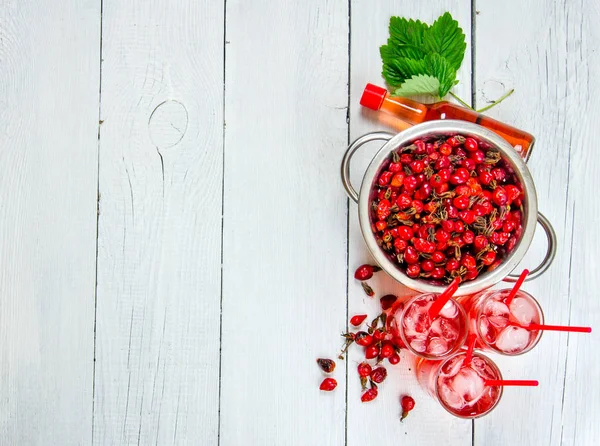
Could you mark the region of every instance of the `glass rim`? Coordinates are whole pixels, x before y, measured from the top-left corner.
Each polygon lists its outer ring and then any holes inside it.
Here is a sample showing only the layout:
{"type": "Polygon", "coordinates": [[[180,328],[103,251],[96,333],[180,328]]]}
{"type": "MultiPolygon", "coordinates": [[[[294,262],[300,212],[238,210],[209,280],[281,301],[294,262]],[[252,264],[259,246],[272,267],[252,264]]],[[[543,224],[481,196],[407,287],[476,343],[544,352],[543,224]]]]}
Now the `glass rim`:
{"type": "MultiPolygon", "coordinates": [[[[536,337],[526,348],[521,351],[512,353],[510,352],[504,352],[495,347],[487,342],[481,331],[480,324],[480,320],[484,306],[484,302],[496,293],[509,292],[511,289],[501,289],[499,290],[488,290],[481,293],[490,293],[486,296],[483,296],[482,301],[477,312],[475,323],[475,327],[479,340],[484,346],[486,350],[505,356],[518,356],[526,353],[530,351],[538,344],[541,339],[543,331],[538,329],[536,337]]],[[[532,295],[523,290],[519,290],[515,296],[524,295],[531,300],[536,308],[539,312],[540,318],[539,324],[544,324],[544,314],[540,304],[532,295]]]]}
{"type": "MultiPolygon", "coordinates": [[[[448,412],[454,416],[464,419],[475,419],[486,415],[493,411],[499,403],[503,395],[504,386],[494,386],[499,388],[499,392],[495,402],[485,411],[476,415],[465,415],[459,414],[445,404],[442,399],[439,392],[439,376],[444,365],[449,361],[460,355],[466,355],[466,350],[460,350],[451,356],[442,360],[435,374],[435,395],[442,407],[448,412]]],[[[497,375],[499,380],[503,380],[503,377],[500,369],[492,359],[482,353],[473,350],[473,357],[479,357],[489,364],[497,375]]]]}
{"type": "Polygon", "coordinates": [[[457,306],[459,314],[462,318],[464,323],[463,335],[458,338],[455,346],[444,355],[432,355],[425,353],[418,352],[411,347],[405,336],[403,326],[404,319],[407,311],[416,300],[425,296],[433,295],[440,296],[440,294],[434,293],[423,293],[412,297],[405,304],[400,317],[398,330],[401,338],[404,344],[409,351],[416,356],[422,358],[429,360],[443,360],[457,353],[464,345],[468,336],[468,318],[466,312],[461,304],[453,297],[449,299],[457,306]]]}

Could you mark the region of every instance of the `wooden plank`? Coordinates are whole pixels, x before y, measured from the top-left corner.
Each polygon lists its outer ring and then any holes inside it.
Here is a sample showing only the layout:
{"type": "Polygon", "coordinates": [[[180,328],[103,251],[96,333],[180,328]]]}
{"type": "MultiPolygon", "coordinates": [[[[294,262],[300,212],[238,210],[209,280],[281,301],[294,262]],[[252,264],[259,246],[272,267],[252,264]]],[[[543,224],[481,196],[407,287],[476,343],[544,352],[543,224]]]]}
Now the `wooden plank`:
{"type": "Polygon", "coordinates": [[[100,13],[97,1],[66,0],[61,2],[27,0],[2,2],[0,9],[0,187],[2,193],[0,208],[0,325],[3,329],[0,344],[0,443],[10,445],[89,444],[91,440],[93,369],[93,343],[96,229],[97,157],[100,13]]]}
{"type": "MultiPolygon", "coordinates": [[[[400,365],[388,367],[389,377],[381,386],[380,396],[373,403],[365,404],[360,403],[360,383],[355,367],[365,357],[361,350],[353,349],[349,359],[348,390],[348,445],[376,444],[380,445],[404,443],[414,445],[442,444],[447,445],[471,445],[472,422],[454,418],[418,386],[414,373],[414,359],[409,355],[403,355],[400,365]],[[400,395],[411,394],[416,399],[416,407],[412,415],[400,423],[400,395]]],[[[381,61],[378,47],[387,41],[389,17],[394,15],[423,20],[429,24],[446,11],[450,11],[455,19],[459,22],[467,37],[467,52],[458,77],[460,82],[453,91],[467,101],[471,96],[470,32],[471,16],[470,3],[438,0],[434,2],[397,1],[373,2],[362,0],[354,0],[352,4],[350,133],[351,141],[365,133],[376,130],[398,130],[403,128],[391,120],[377,121],[385,116],[366,112],[358,103],[365,85],[369,82],[384,85],[381,75],[381,61]]],[[[367,312],[371,317],[378,313],[378,301],[367,298],[360,285],[352,276],[356,267],[371,260],[361,235],[357,215],[357,206],[351,201],[349,213],[349,315],[367,312]]],[[[370,281],[378,298],[389,293],[405,296],[412,293],[381,271],[370,281]]],[[[356,155],[352,172],[353,183],[358,187],[365,169],[379,145],[373,142],[356,155]]]]}
{"type": "MultiPolygon", "coordinates": [[[[516,88],[513,96],[489,113],[493,116],[530,131],[538,138],[529,166],[536,182],[540,209],[553,223],[559,238],[559,248],[555,263],[542,279],[528,284],[524,287],[541,301],[548,323],[599,324],[600,318],[599,306],[594,291],[600,284],[589,255],[599,249],[598,239],[588,223],[593,217],[593,208],[587,205],[595,200],[589,179],[597,176],[599,162],[594,136],[600,110],[593,98],[600,86],[593,74],[600,66],[593,52],[600,40],[595,24],[600,16],[597,2],[566,3],[562,6],[543,1],[511,1],[501,3],[486,1],[477,2],[476,30],[477,100],[479,106],[510,88],[516,88]]],[[[498,360],[508,378],[538,378],[542,387],[535,389],[506,391],[501,404],[492,415],[476,422],[475,436],[476,444],[593,444],[600,434],[595,415],[600,408],[600,389],[591,371],[598,365],[592,336],[546,333],[534,351],[522,357],[498,360]]],[[[545,247],[543,232],[538,230],[535,243],[522,265],[532,266],[542,257],[545,247]]]]}
{"type": "Polygon", "coordinates": [[[335,356],[341,343],[340,333],[345,327],[346,303],[346,200],[339,181],[339,163],[347,138],[348,11],[346,3],[311,0],[291,4],[284,2],[227,0],[225,182],[221,434],[221,445],[259,444],[264,445],[340,445],[344,443],[345,411],[344,365],[339,365],[334,375],[340,384],[334,392],[327,394],[317,389],[323,377],[314,360],[320,356],[335,356]]]}
{"type": "Polygon", "coordinates": [[[223,2],[120,1],[104,0],[103,12],[102,129],[100,137],[100,199],[98,277],[96,390],[94,441],[99,444],[216,444],[218,435],[219,344],[222,177],[223,39],[223,2]]]}

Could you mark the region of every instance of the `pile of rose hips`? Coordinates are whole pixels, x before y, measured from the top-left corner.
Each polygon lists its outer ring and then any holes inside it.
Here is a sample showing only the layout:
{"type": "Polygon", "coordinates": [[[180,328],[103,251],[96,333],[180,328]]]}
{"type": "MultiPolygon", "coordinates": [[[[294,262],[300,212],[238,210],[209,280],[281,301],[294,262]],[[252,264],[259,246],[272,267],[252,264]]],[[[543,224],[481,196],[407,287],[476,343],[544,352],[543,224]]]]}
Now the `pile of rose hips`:
{"type": "MultiPolygon", "coordinates": [[[[365,360],[358,365],[357,369],[360,379],[362,389],[361,402],[368,402],[374,400],[379,394],[379,385],[387,378],[387,369],[381,365],[386,359],[390,365],[397,365],[400,361],[399,352],[400,348],[391,342],[392,337],[388,330],[387,318],[400,308],[403,303],[397,302],[397,296],[389,294],[380,299],[382,313],[366,325],[366,331],[362,330],[343,334],[345,343],[338,358],[342,360],[351,345],[356,344],[364,349],[365,360]],[[370,365],[369,361],[375,363],[370,365]]],[[[365,285],[367,280],[371,278],[374,272],[381,271],[377,266],[365,264],[360,266],[355,273],[355,278],[365,285]]],[[[401,420],[403,420],[414,407],[415,402],[411,396],[402,396],[401,401],[402,413],[401,420]]],[[[322,371],[328,374],[333,372],[336,365],[334,361],[330,359],[318,358],[317,362],[322,371]]],[[[321,382],[320,390],[331,391],[337,387],[337,382],[334,378],[328,377],[321,382]]],[[[349,322],[354,327],[361,327],[367,318],[366,314],[353,315],[349,322]]],[[[368,287],[371,292],[366,293],[372,297],[372,289],[368,287]]]]}
{"type": "Polygon", "coordinates": [[[491,270],[497,267],[505,255],[513,249],[521,235],[523,193],[514,172],[495,149],[484,150],[475,138],[457,135],[430,141],[419,140],[391,152],[389,163],[377,178],[371,210],[372,229],[378,244],[392,260],[399,264],[409,277],[430,280],[436,283],[449,282],[459,275],[462,281],[474,280],[482,270],[491,270]]]}

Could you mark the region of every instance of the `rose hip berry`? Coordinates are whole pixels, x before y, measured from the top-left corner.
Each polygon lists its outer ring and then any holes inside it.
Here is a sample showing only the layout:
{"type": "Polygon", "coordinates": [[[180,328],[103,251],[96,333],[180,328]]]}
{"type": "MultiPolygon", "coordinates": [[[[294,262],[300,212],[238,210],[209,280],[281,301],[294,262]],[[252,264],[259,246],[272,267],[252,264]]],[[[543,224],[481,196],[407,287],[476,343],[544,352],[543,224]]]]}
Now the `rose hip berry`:
{"type": "Polygon", "coordinates": [[[357,268],[354,275],[355,279],[362,281],[368,280],[368,279],[372,278],[374,272],[380,271],[380,268],[376,266],[367,264],[363,264],[357,268]]]}
{"type": "Polygon", "coordinates": [[[357,315],[353,316],[350,320],[350,324],[356,327],[361,325],[364,320],[366,319],[367,315],[365,314],[361,315],[357,315]]]}
{"type": "Polygon", "coordinates": [[[331,373],[335,370],[336,365],[334,361],[330,359],[319,358],[316,360],[320,368],[326,373],[331,373]]]}
{"type": "Polygon", "coordinates": [[[389,342],[384,342],[381,347],[380,356],[382,358],[388,358],[394,354],[395,353],[395,349],[393,345],[389,342]]]}
{"type": "Polygon", "coordinates": [[[373,359],[379,356],[380,352],[380,348],[375,345],[371,345],[365,348],[365,358],[368,359],[373,359]]]}
{"type": "Polygon", "coordinates": [[[323,391],[333,391],[337,386],[337,381],[333,378],[325,378],[320,385],[319,389],[323,391]]]}
{"type": "Polygon", "coordinates": [[[362,402],[369,402],[373,400],[378,396],[378,392],[377,388],[371,388],[362,394],[361,399],[362,402]]]}
{"type": "Polygon", "coordinates": [[[366,347],[369,346],[373,343],[373,336],[364,331],[360,331],[355,334],[354,339],[354,340],[358,345],[366,347]]]}
{"type": "Polygon", "coordinates": [[[368,363],[364,362],[363,362],[358,365],[358,373],[360,377],[369,377],[371,373],[372,369],[372,368],[368,363]]]}
{"type": "Polygon", "coordinates": [[[386,310],[392,307],[392,306],[397,300],[397,296],[390,294],[384,296],[380,299],[380,303],[382,310],[386,310]]]}
{"type": "Polygon", "coordinates": [[[393,355],[388,358],[389,363],[393,365],[395,365],[399,363],[400,361],[400,356],[396,353],[393,354],[393,355]]]}
{"type": "Polygon", "coordinates": [[[415,402],[413,398],[410,396],[404,395],[401,400],[401,404],[402,412],[401,421],[405,419],[408,416],[409,412],[413,410],[415,406],[415,402]]]}
{"type": "Polygon", "coordinates": [[[387,376],[387,370],[383,367],[378,367],[374,369],[373,369],[370,375],[372,381],[378,384],[382,383],[385,379],[387,376]]]}
{"type": "MultiPolygon", "coordinates": [[[[512,168],[496,149],[480,143],[476,138],[455,135],[450,137],[419,140],[398,148],[392,153],[386,169],[381,172],[376,179],[371,201],[371,226],[378,245],[409,277],[442,285],[459,276],[463,281],[476,279],[481,272],[489,271],[496,267],[517,244],[522,233],[522,187],[512,168]]],[[[370,277],[367,271],[363,277],[370,277]]]]}

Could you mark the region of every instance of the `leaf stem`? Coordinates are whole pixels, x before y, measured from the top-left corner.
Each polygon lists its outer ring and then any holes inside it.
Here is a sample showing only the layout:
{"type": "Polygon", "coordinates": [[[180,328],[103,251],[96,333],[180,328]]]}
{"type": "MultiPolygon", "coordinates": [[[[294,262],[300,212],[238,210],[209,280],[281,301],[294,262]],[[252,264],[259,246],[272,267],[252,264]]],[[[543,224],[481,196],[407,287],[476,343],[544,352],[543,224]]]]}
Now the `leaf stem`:
{"type": "Polygon", "coordinates": [[[485,107],[484,107],[475,111],[479,113],[481,113],[488,110],[502,102],[505,99],[511,95],[514,91],[514,89],[511,89],[511,90],[498,99],[494,101],[485,107]]]}
{"type": "Polygon", "coordinates": [[[462,105],[467,108],[474,110],[472,107],[455,94],[454,93],[450,91],[449,94],[454,98],[462,105]]]}

